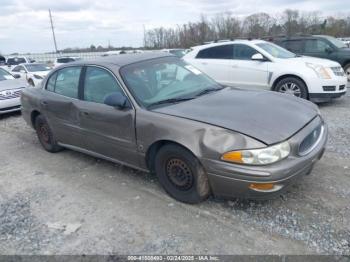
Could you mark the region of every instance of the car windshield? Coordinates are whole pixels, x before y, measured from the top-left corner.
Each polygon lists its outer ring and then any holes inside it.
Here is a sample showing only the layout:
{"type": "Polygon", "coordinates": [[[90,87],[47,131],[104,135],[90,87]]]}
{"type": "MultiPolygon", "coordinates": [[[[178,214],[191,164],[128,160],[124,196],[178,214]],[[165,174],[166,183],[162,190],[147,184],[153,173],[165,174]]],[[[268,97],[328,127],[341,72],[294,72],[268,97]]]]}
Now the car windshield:
{"type": "Polygon", "coordinates": [[[260,43],[256,45],[261,48],[268,53],[274,57],[277,58],[285,59],[292,58],[296,57],[297,55],[279,46],[272,43],[260,43]]]}
{"type": "Polygon", "coordinates": [[[26,63],[26,60],[23,58],[8,58],[7,63],[9,65],[18,65],[22,63],[26,63]]]}
{"type": "Polygon", "coordinates": [[[343,42],[333,37],[329,36],[328,36],[325,38],[335,46],[338,48],[347,48],[346,44],[343,42]]]}
{"type": "Polygon", "coordinates": [[[123,67],[120,71],[124,81],[135,98],[140,105],[149,108],[156,105],[163,104],[180,102],[186,100],[193,99],[204,94],[217,91],[223,88],[223,87],[194,67],[175,57],[167,57],[134,64],[123,67]]]}
{"type": "Polygon", "coordinates": [[[44,64],[29,64],[27,65],[26,66],[27,70],[30,72],[48,71],[51,69],[46,65],[44,64]]]}
{"type": "Polygon", "coordinates": [[[178,57],[181,58],[186,54],[184,49],[176,49],[172,50],[169,50],[170,53],[173,54],[178,57]]]}
{"type": "Polygon", "coordinates": [[[4,70],[0,68],[0,81],[9,80],[13,80],[14,78],[11,74],[4,70]]]}

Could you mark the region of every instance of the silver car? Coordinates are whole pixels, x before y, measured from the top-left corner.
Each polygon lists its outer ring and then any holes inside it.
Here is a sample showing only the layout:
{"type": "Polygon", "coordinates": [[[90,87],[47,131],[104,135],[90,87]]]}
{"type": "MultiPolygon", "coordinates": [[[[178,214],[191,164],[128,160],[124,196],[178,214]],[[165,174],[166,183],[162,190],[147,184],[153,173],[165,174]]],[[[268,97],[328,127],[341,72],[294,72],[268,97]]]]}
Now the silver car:
{"type": "Polygon", "coordinates": [[[21,92],[26,86],[27,85],[25,81],[19,79],[15,79],[15,77],[4,69],[0,68],[0,114],[3,114],[16,111],[19,111],[21,106],[20,100],[21,92]]]}
{"type": "Polygon", "coordinates": [[[22,114],[27,123],[33,126],[43,147],[50,152],[57,152],[64,148],[68,148],[142,170],[156,173],[161,184],[169,194],[177,200],[189,203],[197,203],[204,200],[211,194],[226,197],[265,198],[280,194],[293,182],[310,172],[316,161],[322,157],[327,139],[327,127],[319,113],[317,106],[305,100],[288,95],[266,91],[250,91],[221,86],[197,69],[171,54],[161,53],[144,53],[103,58],[99,60],[74,62],[54,69],[43,81],[42,88],[29,88],[24,91],[22,97],[22,114]]]}

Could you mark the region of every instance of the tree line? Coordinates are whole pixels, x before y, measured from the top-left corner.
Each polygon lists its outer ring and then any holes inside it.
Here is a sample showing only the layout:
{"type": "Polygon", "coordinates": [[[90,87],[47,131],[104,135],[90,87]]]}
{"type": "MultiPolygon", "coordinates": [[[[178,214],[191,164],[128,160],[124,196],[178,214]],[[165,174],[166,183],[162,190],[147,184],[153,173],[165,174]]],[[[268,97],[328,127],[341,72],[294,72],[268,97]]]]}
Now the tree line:
{"type": "Polygon", "coordinates": [[[213,41],[223,39],[248,38],[268,38],[283,35],[290,36],[300,34],[325,34],[339,37],[350,36],[350,15],[341,17],[328,16],[324,18],[320,12],[303,12],[288,9],[281,13],[276,15],[272,15],[265,13],[256,13],[242,18],[235,16],[230,12],[218,14],[211,18],[201,15],[199,22],[190,22],[171,28],[166,28],[162,27],[146,30],[144,34],[144,46],[151,49],[174,48],[188,48],[195,45],[202,44],[209,41],[213,41]]]}

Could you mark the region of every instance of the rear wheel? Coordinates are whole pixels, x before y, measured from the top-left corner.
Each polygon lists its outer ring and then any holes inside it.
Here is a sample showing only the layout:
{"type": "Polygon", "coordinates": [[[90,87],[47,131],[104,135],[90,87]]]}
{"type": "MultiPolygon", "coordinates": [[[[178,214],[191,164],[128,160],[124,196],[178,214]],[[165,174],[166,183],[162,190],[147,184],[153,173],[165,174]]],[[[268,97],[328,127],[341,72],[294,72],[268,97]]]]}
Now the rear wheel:
{"type": "Polygon", "coordinates": [[[180,146],[172,144],[169,144],[162,147],[158,152],[155,159],[155,170],[161,184],[170,196],[179,201],[194,204],[206,200],[210,194],[210,189],[207,175],[204,169],[196,157],[191,152],[180,146]]]}
{"type": "Polygon", "coordinates": [[[300,98],[307,99],[308,97],[308,93],[307,88],[304,82],[297,78],[293,77],[286,77],[279,81],[276,85],[274,90],[278,92],[289,94],[300,98]]]}
{"type": "Polygon", "coordinates": [[[44,116],[40,115],[36,117],[35,122],[35,128],[39,141],[46,151],[53,153],[57,152],[63,149],[62,148],[62,147],[58,145],[48,124],[44,116]]]}
{"type": "Polygon", "coordinates": [[[345,64],[344,70],[348,80],[349,83],[350,81],[350,63],[346,65],[345,64]]]}

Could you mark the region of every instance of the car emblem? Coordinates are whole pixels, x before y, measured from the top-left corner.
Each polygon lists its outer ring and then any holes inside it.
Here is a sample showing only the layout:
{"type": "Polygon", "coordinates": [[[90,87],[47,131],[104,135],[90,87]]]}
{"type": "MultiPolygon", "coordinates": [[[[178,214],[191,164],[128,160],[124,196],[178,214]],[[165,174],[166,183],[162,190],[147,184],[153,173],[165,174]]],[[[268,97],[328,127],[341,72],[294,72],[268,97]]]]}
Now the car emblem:
{"type": "Polygon", "coordinates": [[[8,96],[12,95],[12,92],[10,91],[6,91],[6,95],[8,96]]]}

